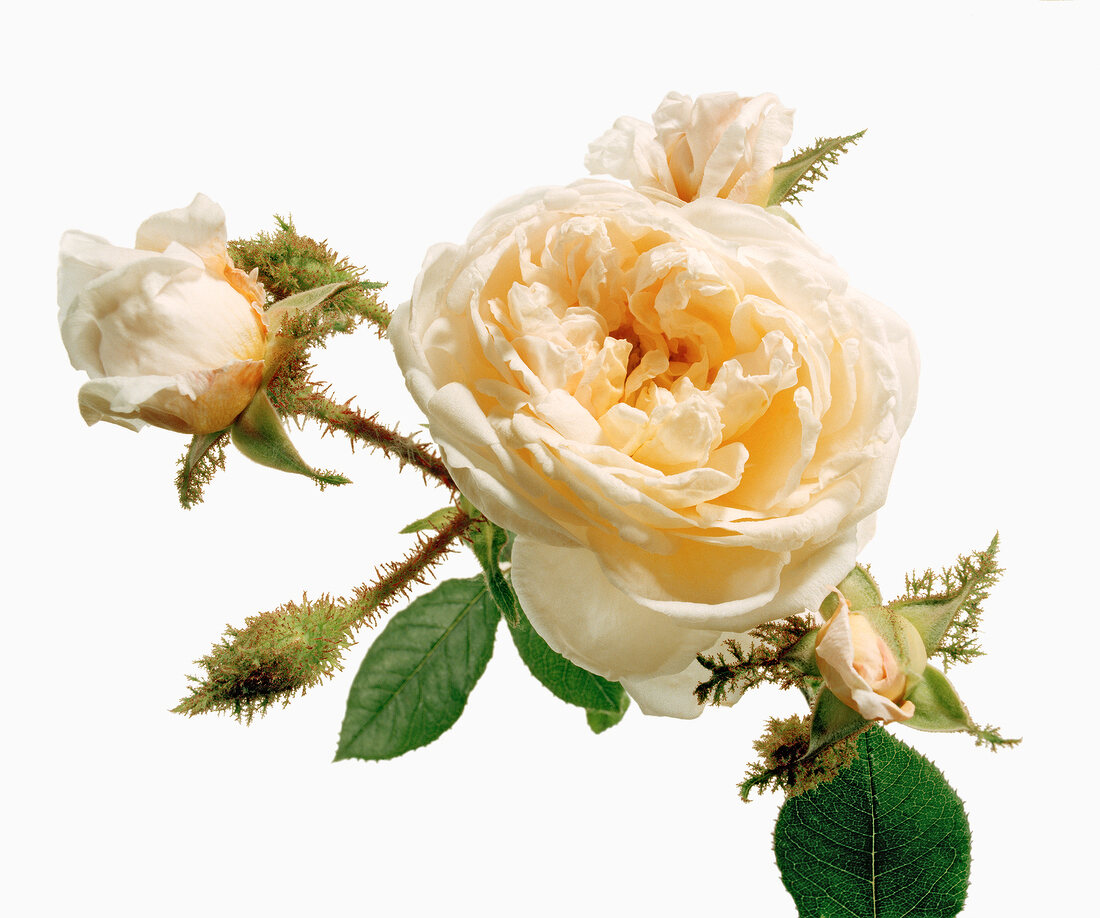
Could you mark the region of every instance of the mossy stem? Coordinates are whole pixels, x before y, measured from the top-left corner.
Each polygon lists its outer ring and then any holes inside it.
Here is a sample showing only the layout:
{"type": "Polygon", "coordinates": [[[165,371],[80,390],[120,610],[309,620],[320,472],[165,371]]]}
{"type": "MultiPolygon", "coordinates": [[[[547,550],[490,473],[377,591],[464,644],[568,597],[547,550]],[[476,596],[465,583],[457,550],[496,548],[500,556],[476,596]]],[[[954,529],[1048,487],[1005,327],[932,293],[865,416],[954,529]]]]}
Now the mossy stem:
{"type": "Polygon", "coordinates": [[[412,438],[402,435],[380,423],[372,416],[366,416],[346,403],[336,403],[320,392],[314,391],[299,395],[287,407],[288,412],[312,418],[322,423],[330,430],[339,430],[353,440],[362,442],[373,448],[379,449],[386,455],[397,459],[401,465],[409,464],[417,468],[425,475],[452,490],[458,489],[442,461],[435,453],[412,438]]]}
{"type": "Polygon", "coordinates": [[[464,534],[476,520],[460,508],[447,525],[430,538],[421,537],[417,546],[400,562],[390,562],[379,569],[380,576],[373,584],[360,586],[355,592],[355,597],[342,608],[350,631],[371,623],[379,612],[383,611],[399,597],[405,594],[415,583],[423,583],[426,572],[452,550],[452,543],[464,534]]]}

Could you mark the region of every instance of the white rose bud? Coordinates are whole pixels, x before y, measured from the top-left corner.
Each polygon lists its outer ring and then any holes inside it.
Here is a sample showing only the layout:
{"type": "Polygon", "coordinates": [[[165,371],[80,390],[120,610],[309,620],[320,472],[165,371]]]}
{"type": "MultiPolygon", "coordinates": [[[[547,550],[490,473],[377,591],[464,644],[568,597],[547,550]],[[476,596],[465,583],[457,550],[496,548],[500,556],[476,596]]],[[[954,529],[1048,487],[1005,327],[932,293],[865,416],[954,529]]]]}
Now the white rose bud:
{"type": "Polygon", "coordinates": [[[869,720],[877,720],[887,723],[907,720],[913,716],[915,709],[913,702],[904,700],[911,676],[919,676],[927,662],[926,650],[914,626],[902,617],[897,618],[906,645],[908,660],[903,664],[865,615],[850,611],[847,602],[842,600],[833,616],[819,632],[816,641],[817,662],[826,685],[840,700],[869,720]]]}
{"type": "Polygon", "coordinates": [[[404,377],[459,488],[493,523],[517,533],[512,558],[513,585],[533,626],[554,649],[588,670],[622,683],[645,712],[687,717],[701,712],[691,690],[708,675],[695,656],[756,625],[816,607],[853,567],[871,517],[883,503],[900,441],[915,408],[917,360],[911,332],[891,311],[850,287],[840,268],[791,225],[755,206],[708,198],[677,206],[655,202],[616,182],[583,181],[567,188],[537,189],[499,206],[479,223],[463,246],[442,245],[430,250],[409,302],[396,311],[389,330],[404,377]]]}
{"type": "Polygon", "coordinates": [[[262,383],[267,332],[263,310],[266,295],[257,280],[234,267],[227,254],[225,216],[218,204],[199,194],[188,207],[152,216],[138,228],[135,249],[115,247],[104,239],[74,230],[62,236],[58,288],[60,330],[72,365],[92,377],[79,392],[80,412],[89,425],[103,419],[137,431],[146,424],[184,433],[210,433],[227,428],[251,401],[262,383]]]}
{"type": "Polygon", "coordinates": [[[789,141],[793,128],[793,110],[784,108],[772,93],[743,98],[734,93],[705,94],[696,99],[676,93],[669,93],[654,114],[652,124],[628,117],[618,118],[611,129],[590,145],[585,164],[590,172],[608,174],[627,181],[649,197],[674,203],[716,196],[736,202],[765,205],[772,187],[773,169],[783,158],[783,146],[789,141]]]}

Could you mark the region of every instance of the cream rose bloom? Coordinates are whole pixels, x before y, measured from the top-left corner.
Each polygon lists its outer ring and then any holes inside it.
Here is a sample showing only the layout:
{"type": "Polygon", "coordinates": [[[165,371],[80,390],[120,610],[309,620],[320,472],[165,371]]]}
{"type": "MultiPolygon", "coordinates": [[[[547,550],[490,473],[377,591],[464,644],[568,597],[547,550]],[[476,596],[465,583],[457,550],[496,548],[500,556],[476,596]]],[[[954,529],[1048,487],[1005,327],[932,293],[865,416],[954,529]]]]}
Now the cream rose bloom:
{"type": "Polygon", "coordinates": [[[135,249],[116,247],[103,238],[74,230],[62,236],[58,286],[59,320],[62,337],[73,366],[92,377],[79,392],[80,412],[89,425],[104,420],[137,430],[146,424],[186,433],[207,433],[225,429],[252,399],[262,382],[267,332],[263,314],[264,292],[257,280],[234,267],[227,254],[225,216],[220,206],[199,194],[188,207],[155,215],[138,227],[135,249]]]}
{"type": "MultiPolygon", "coordinates": [[[[906,721],[914,715],[915,707],[912,701],[904,700],[908,685],[907,670],[864,614],[850,611],[848,604],[842,600],[834,614],[818,634],[815,646],[818,665],[827,687],[841,700],[868,720],[878,720],[884,723],[906,721]]],[[[899,616],[898,620],[910,657],[908,667],[918,677],[927,663],[926,649],[914,626],[899,616]]]]}
{"type": "Polygon", "coordinates": [[[916,395],[917,357],[909,329],[888,309],[849,287],[843,272],[796,228],[760,208],[712,198],[676,207],[652,201],[617,183],[584,181],[566,188],[538,189],[500,205],[477,225],[464,246],[440,245],[429,252],[410,301],[396,312],[389,331],[405,378],[460,489],[496,524],[517,533],[511,561],[514,587],[534,627],[553,648],[590,671],[621,682],[646,712],[688,717],[700,711],[691,691],[707,674],[694,658],[735,633],[816,606],[851,569],[869,518],[884,500],[901,435],[911,419],[916,395]]]}
{"type": "Polygon", "coordinates": [[[743,98],[734,93],[704,94],[695,99],[676,93],[669,93],[654,114],[652,124],[628,117],[618,118],[611,129],[591,144],[584,164],[590,172],[608,174],[628,181],[646,196],[674,203],[706,197],[720,197],[737,202],[765,205],[771,189],[773,169],[783,158],[783,146],[789,141],[793,128],[793,110],[782,107],[777,97],[771,94],[743,98]]]}

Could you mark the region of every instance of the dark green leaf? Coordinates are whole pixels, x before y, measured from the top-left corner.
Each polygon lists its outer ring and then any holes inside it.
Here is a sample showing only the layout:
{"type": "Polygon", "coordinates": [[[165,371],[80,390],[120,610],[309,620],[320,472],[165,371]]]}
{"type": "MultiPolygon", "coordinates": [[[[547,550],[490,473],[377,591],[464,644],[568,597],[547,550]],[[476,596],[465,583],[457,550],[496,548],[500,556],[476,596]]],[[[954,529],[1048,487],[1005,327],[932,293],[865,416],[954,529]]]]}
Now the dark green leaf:
{"type": "Polygon", "coordinates": [[[521,621],[509,629],[520,656],[533,675],[554,694],[562,700],[590,711],[618,714],[614,722],[618,722],[629,701],[621,685],[594,674],[573,663],[552,649],[530,624],[520,610],[521,621]]]}
{"type": "Polygon", "coordinates": [[[877,726],[858,737],[859,757],[831,781],[787,801],[780,812],[775,829],[775,854],[785,885],[795,901],[801,918],[950,918],[960,912],[966,896],[970,859],[970,830],[961,801],[933,764],[877,726]]]}
{"type": "Polygon", "coordinates": [[[335,760],[354,758],[372,760],[391,758],[434,741],[456,722],[491,655],[499,613],[481,576],[467,580],[447,580],[391,618],[384,631],[373,641],[352,684],[335,760]]]}

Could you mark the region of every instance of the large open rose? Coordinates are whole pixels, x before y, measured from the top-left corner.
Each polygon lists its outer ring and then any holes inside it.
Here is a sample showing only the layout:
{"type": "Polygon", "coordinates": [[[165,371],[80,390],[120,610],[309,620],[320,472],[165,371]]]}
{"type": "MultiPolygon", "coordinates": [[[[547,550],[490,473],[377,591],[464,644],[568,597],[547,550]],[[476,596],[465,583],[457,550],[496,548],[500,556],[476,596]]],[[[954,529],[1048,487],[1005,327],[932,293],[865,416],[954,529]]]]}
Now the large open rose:
{"type": "Polygon", "coordinates": [[[512,571],[514,585],[533,626],[556,650],[593,672],[622,682],[645,711],[685,717],[699,712],[691,691],[706,675],[694,658],[731,634],[817,605],[850,570],[871,515],[883,502],[900,440],[915,407],[917,359],[910,331],[891,311],[849,287],[844,273],[793,226],[756,206],[708,197],[680,206],[655,202],[619,184],[586,180],[569,187],[536,190],[500,205],[477,225],[464,246],[440,245],[430,251],[410,302],[399,309],[389,330],[406,380],[461,491],[494,522],[517,533],[512,571]]]}

